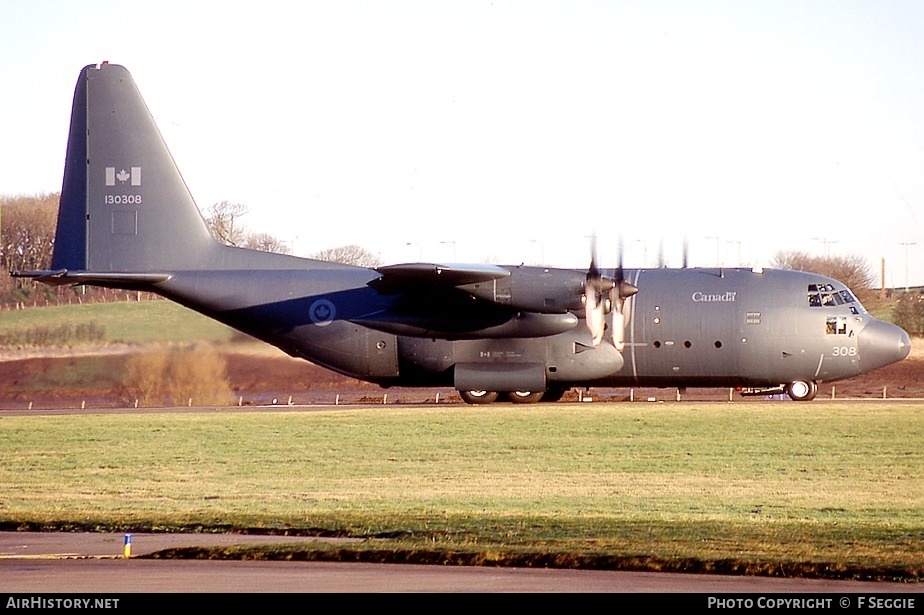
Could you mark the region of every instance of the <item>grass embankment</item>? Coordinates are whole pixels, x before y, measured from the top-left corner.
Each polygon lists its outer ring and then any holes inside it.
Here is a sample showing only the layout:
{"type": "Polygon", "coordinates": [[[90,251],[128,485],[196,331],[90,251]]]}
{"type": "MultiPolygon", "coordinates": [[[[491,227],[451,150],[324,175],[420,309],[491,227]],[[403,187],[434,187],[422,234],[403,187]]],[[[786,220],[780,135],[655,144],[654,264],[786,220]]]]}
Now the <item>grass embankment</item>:
{"type": "Polygon", "coordinates": [[[5,528],[71,528],[134,531],[196,529],[219,531],[259,527],[259,531],[352,536],[368,539],[350,545],[209,552],[208,556],[352,559],[736,572],[843,577],[921,579],[924,566],[924,414],[920,405],[877,403],[851,404],[609,404],[437,409],[405,408],[288,413],[93,415],[0,418],[0,521],[5,528]]]}
{"type": "Polygon", "coordinates": [[[43,394],[55,399],[58,391],[105,391],[116,403],[150,405],[220,404],[232,402],[230,387],[224,376],[225,362],[208,346],[244,337],[224,325],[169,301],[148,300],[144,301],[44,307],[0,313],[0,359],[23,357],[12,351],[23,350],[26,358],[36,350],[40,356],[64,354],[64,361],[0,383],[0,389],[16,395],[43,394]],[[105,356],[88,351],[132,352],[124,356],[105,356]]]}
{"type": "Polygon", "coordinates": [[[160,300],[55,306],[0,312],[0,349],[35,348],[117,344],[142,344],[158,342],[189,343],[200,341],[225,342],[234,336],[233,330],[217,322],[172,302],[160,300]]]}

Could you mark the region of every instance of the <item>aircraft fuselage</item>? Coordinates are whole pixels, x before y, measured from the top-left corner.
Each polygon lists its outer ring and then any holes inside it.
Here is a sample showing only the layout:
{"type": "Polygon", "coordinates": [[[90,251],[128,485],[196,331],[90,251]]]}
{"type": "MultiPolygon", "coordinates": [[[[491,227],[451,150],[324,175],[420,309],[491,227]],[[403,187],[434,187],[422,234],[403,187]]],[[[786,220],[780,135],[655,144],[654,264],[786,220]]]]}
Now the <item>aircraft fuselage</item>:
{"type": "MultiPolygon", "coordinates": [[[[379,277],[376,271],[332,265],[330,269],[277,268],[281,262],[291,267],[313,261],[266,255],[278,261],[276,269],[265,271],[178,272],[156,289],[163,294],[302,358],[351,376],[389,386],[448,386],[510,390],[606,386],[703,387],[711,386],[772,387],[795,381],[831,381],[851,377],[900,359],[907,351],[907,336],[898,328],[873,319],[843,284],[816,274],[768,269],[627,269],[625,276],[642,291],[625,301],[625,347],[620,354],[611,343],[593,347],[587,329],[568,311],[574,322],[567,330],[545,336],[484,338],[477,329],[436,336],[396,334],[391,330],[409,328],[404,294],[380,293],[369,284],[379,277]]],[[[530,267],[510,267],[511,277],[530,282],[530,293],[553,302],[563,277],[584,275],[577,271],[530,267]]],[[[485,328],[522,318],[522,312],[508,311],[484,316],[485,328]]]]}

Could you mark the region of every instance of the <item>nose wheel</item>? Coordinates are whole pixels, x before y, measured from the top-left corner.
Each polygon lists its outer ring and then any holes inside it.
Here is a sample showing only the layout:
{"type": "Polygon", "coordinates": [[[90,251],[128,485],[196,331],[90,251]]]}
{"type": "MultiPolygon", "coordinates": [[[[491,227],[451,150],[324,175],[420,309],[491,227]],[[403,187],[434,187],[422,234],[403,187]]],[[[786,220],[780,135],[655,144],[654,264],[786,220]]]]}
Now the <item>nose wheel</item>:
{"type": "Polygon", "coordinates": [[[812,401],[816,396],[818,388],[816,381],[794,381],[785,386],[786,394],[794,401],[812,401]]]}

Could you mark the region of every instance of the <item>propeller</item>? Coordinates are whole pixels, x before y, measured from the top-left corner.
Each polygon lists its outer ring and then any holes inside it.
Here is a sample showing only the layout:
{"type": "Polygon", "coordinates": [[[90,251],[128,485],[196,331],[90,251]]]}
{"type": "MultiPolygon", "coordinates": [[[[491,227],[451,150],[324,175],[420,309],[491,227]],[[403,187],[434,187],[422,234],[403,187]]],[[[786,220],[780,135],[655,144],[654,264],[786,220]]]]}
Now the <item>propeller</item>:
{"type": "Polygon", "coordinates": [[[636,294],[639,289],[625,279],[623,264],[623,246],[621,238],[619,243],[618,266],[615,273],[614,285],[610,292],[610,301],[612,308],[612,331],[613,343],[617,350],[622,351],[624,347],[626,312],[625,314],[626,299],[636,294]]]}
{"type": "Polygon", "coordinates": [[[585,279],[584,292],[586,322],[591,334],[593,347],[598,346],[602,341],[605,330],[606,295],[613,287],[613,281],[603,276],[597,265],[596,246],[596,234],[591,237],[591,262],[585,279]]]}
{"type": "Polygon", "coordinates": [[[619,245],[619,256],[618,267],[613,278],[608,278],[601,273],[597,265],[596,250],[596,237],[594,234],[591,245],[591,261],[585,281],[585,300],[586,322],[591,334],[593,346],[597,346],[602,342],[605,331],[605,315],[612,312],[612,334],[614,347],[621,351],[624,347],[625,316],[624,312],[625,300],[638,292],[638,288],[625,280],[623,265],[623,248],[621,239],[619,245]]]}

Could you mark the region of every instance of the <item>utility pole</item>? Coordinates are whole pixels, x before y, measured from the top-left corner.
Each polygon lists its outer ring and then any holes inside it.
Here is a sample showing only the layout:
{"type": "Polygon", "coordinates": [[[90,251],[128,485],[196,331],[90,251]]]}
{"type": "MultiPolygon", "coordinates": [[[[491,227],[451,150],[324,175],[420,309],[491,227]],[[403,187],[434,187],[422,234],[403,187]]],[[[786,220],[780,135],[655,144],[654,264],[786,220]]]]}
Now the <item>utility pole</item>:
{"type": "Polygon", "coordinates": [[[822,242],[824,247],[824,257],[826,260],[830,258],[830,245],[834,243],[838,243],[838,240],[830,240],[826,238],[813,237],[812,240],[822,242]]]}
{"type": "Polygon", "coordinates": [[[880,300],[884,300],[886,297],[886,262],[885,257],[881,257],[881,281],[880,300]]]}
{"type": "Polygon", "coordinates": [[[899,242],[898,246],[899,245],[905,247],[905,279],[906,283],[905,288],[905,292],[908,293],[909,291],[909,281],[908,277],[909,265],[909,247],[916,245],[916,242],[899,242]]]}
{"type": "Polygon", "coordinates": [[[730,240],[725,243],[734,244],[737,246],[737,267],[741,268],[741,248],[742,242],[739,240],[730,240]]]}
{"type": "Polygon", "coordinates": [[[545,241],[541,240],[531,239],[529,243],[537,244],[539,247],[540,256],[539,261],[536,265],[542,266],[546,266],[545,259],[545,241]]]}
{"type": "Polygon", "coordinates": [[[456,241],[440,241],[439,243],[442,245],[452,245],[453,258],[453,262],[457,262],[456,247],[456,241]]]}
{"type": "Polygon", "coordinates": [[[720,236],[707,236],[706,239],[710,239],[715,240],[716,244],[716,267],[721,268],[720,244],[720,236]]]}

